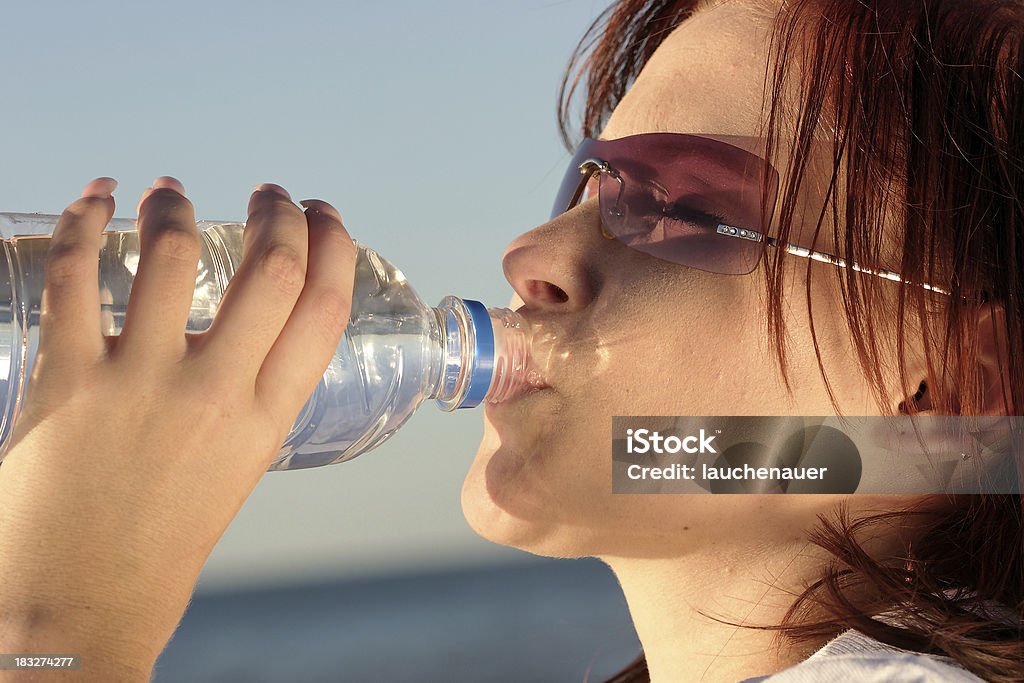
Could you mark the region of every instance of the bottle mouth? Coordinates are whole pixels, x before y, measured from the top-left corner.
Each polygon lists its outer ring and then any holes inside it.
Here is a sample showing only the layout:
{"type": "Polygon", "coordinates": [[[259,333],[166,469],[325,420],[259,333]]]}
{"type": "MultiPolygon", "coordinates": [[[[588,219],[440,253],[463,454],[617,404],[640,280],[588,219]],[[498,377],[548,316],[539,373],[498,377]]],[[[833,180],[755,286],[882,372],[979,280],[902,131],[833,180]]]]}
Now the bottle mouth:
{"type": "Polygon", "coordinates": [[[479,301],[464,299],[462,304],[468,316],[470,338],[468,352],[468,384],[464,398],[458,403],[457,408],[470,408],[475,407],[485,400],[492,391],[494,380],[501,376],[501,359],[504,355],[505,340],[493,323],[489,310],[479,301]]]}
{"type": "MultiPolygon", "coordinates": [[[[487,308],[477,301],[449,296],[442,300],[437,308],[443,337],[444,359],[440,389],[435,398],[438,406],[447,412],[460,408],[472,408],[483,402],[489,392],[495,376],[496,336],[487,308]]],[[[497,344],[504,344],[503,339],[498,339],[497,344]]]]}
{"type": "Polygon", "coordinates": [[[487,308],[478,301],[447,296],[438,307],[444,321],[446,359],[440,393],[436,399],[439,406],[448,411],[460,408],[473,408],[484,402],[495,403],[506,401],[529,391],[548,387],[539,371],[530,359],[530,327],[521,315],[506,308],[487,308]]]}

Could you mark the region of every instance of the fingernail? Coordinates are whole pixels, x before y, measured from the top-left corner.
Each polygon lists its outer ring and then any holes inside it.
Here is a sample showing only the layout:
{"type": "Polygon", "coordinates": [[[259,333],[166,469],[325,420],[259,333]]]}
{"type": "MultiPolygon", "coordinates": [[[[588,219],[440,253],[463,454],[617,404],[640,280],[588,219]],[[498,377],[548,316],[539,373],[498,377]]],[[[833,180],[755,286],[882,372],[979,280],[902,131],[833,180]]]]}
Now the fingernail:
{"type": "Polygon", "coordinates": [[[282,196],[289,201],[291,201],[291,196],[284,188],[279,185],[272,183],[263,183],[255,187],[255,191],[272,192],[282,196]]]}
{"type": "Polygon", "coordinates": [[[108,177],[99,177],[89,182],[83,190],[80,196],[82,198],[90,197],[95,198],[107,199],[111,197],[118,184],[115,179],[108,177]]]}
{"type": "Polygon", "coordinates": [[[330,216],[340,223],[344,224],[343,218],[336,208],[327,202],[316,199],[306,199],[299,202],[300,205],[312,211],[321,213],[330,216]]]}
{"type": "Polygon", "coordinates": [[[186,192],[183,184],[177,179],[171,176],[161,176],[154,180],[152,184],[152,188],[157,189],[171,189],[184,196],[186,192]]]}

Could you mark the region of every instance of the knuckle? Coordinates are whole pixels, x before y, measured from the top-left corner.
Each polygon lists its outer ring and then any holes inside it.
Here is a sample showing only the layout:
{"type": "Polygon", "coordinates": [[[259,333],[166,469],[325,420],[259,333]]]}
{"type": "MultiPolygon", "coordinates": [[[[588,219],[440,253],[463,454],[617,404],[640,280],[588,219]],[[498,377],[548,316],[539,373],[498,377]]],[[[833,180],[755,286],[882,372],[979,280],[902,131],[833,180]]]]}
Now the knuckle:
{"type": "Polygon", "coordinates": [[[194,229],[190,230],[174,228],[167,228],[150,235],[147,245],[152,252],[160,258],[169,261],[188,265],[197,263],[200,250],[200,242],[198,234],[194,229]]]}
{"type": "Polygon", "coordinates": [[[304,259],[294,247],[283,243],[276,243],[269,246],[262,254],[259,259],[260,271],[283,293],[296,296],[304,286],[306,268],[304,259]]]}
{"type": "Polygon", "coordinates": [[[233,371],[217,358],[200,356],[185,361],[196,369],[187,373],[186,388],[192,393],[203,397],[203,405],[222,415],[240,407],[242,393],[241,388],[244,384],[237,372],[233,371]]]}
{"type": "Polygon", "coordinates": [[[216,424],[223,424],[236,418],[243,408],[235,392],[231,391],[226,382],[208,384],[208,390],[204,394],[205,402],[204,413],[206,418],[216,424]]]}
{"type": "Polygon", "coordinates": [[[89,246],[80,242],[56,242],[49,245],[46,258],[46,279],[49,284],[61,285],[76,280],[85,276],[90,268],[95,268],[99,257],[98,250],[94,250],[89,246]]]}

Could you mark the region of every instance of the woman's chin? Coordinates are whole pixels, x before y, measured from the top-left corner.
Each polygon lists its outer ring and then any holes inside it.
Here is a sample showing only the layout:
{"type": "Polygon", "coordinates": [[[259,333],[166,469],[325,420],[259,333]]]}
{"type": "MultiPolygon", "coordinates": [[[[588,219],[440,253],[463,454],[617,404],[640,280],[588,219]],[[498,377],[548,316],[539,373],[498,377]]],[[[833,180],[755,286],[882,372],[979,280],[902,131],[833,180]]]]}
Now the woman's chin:
{"type": "Polygon", "coordinates": [[[513,451],[490,426],[486,426],[484,435],[461,491],[461,502],[463,513],[470,527],[482,537],[495,543],[517,548],[534,554],[556,557],[574,557],[587,555],[580,547],[580,525],[568,525],[561,518],[565,511],[532,482],[528,481],[530,454],[513,451]]]}

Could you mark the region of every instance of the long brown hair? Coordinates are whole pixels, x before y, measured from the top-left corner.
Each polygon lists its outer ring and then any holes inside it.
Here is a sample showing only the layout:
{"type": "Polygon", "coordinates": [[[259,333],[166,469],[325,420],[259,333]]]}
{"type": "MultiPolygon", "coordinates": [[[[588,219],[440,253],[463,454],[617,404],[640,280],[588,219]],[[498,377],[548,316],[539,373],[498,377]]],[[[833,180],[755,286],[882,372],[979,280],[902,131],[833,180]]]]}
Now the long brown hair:
{"type": "MultiPolygon", "coordinates": [[[[924,289],[861,276],[850,269],[829,269],[819,277],[837,277],[849,331],[862,369],[882,407],[890,405],[881,371],[887,334],[894,338],[901,386],[918,386],[905,367],[908,348],[928,349],[926,384],[899,407],[910,414],[926,408],[944,414],[1018,414],[1024,399],[1024,10],[1019,0],[789,0],[775,21],[765,74],[765,134],[770,159],[783,137],[791,141],[778,212],[777,237],[785,242],[799,217],[796,199],[808,170],[812,139],[824,130],[833,138],[833,173],[813,238],[830,222],[837,253],[849,261],[877,263],[882,243],[880,224],[896,225],[902,248],[897,269],[908,281],[946,283],[951,293],[937,327],[934,306],[924,289]],[[1006,401],[994,409],[978,364],[979,309],[1001,310],[1006,328],[997,331],[1008,352],[1000,369],[1006,401]],[[800,93],[795,112],[782,99],[788,87],[800,93]]],[[[943,498],[937,508],[896,511],[854,519],[843,511],[822,519],[810,539],[835,558],[820,578],[797,597],[781,625],[766,626],[798,641],[830,636],[851,628],[896,647],[949,656],[987,681],[1024,681],[1024,513],[1019,495],[963,495],[943,498]],[[874,529],[915,515],[919,532],[899,557],[875,557],[861,544],[874,529]]],[[[608,9],[583,37],[567,70],[559,102],[559,123],[568,146],[575,126],[595,138],[612,110],[665,37],[695,12],[700,0],[622,0],[608,9]],[[583,100],[578,122],[572,119],[577,100],[583,100]]],[[[786,337],[783,322],[784,251],[778,249],[763,267],[769,302],[767,327],[782,375],[786,378],[786,337]]],[[[609,683],[649,681],[643,654],[609,683]]],[[[806,296],[810,305],[812,269],[808,269],[806,296]]],[[[818,352],[819,370],[834,401],[818,352]]]]}

